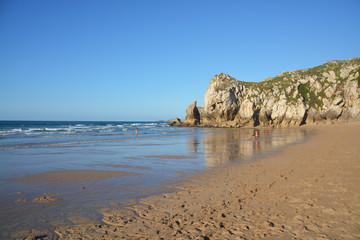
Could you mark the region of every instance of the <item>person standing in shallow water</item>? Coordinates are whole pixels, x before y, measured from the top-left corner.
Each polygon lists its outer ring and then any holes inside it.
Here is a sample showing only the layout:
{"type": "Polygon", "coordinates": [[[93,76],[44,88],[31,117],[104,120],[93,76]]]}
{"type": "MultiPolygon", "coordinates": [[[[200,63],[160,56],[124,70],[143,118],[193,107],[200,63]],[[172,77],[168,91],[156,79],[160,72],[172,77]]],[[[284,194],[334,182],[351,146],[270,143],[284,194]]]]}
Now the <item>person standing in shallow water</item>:
{"type": "Polygon", "coordinates": [[[259,130],[254,130],[253,136],[253,140],[257,140],[255,139],[259,138],[259,130]]]}
{"type": "Polygon", "coordinates": [[[138,135],[138,128],[136,128],[136,135],[138,135]]]}

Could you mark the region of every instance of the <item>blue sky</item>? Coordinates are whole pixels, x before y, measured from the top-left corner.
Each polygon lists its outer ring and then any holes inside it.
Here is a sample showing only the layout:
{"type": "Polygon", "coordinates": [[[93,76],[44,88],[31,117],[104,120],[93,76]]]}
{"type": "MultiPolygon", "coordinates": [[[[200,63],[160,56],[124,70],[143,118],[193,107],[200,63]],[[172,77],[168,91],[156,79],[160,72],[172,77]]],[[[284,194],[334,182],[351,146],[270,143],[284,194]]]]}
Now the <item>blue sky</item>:
{"type": "Polygon", "coordinates": [[[184,118],[186,107],[195,100],[202,106],[205,91],[211,78],[221,71],[243,81],[259,81],[267,77],[275,76],[281,72],[318,66],[328,60],[343,60],[360,56],[360,0],[330,1],[315,0],[289,1],[238,1],[172,0],[160,1],[120,0],[114,1],[20,0],[0,0],[0,119],[5,120],[157,120],[177,117],[184,118]]]}

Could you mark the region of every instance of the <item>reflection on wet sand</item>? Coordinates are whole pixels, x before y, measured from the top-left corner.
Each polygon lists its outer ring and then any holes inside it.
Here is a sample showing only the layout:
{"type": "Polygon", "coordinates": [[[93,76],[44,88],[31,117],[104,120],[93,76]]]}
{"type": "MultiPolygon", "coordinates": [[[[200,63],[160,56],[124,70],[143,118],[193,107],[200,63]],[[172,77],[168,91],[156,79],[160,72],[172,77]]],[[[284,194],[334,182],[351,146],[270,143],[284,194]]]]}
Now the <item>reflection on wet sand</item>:
{"type": "Polygon", "coordinates": [[[199,136],[193,136],[195,137],[188,138],[187,141],[187,146],[188,152],[193,153],[197,153],[198,151],[199,145],[200,143],[199,136]]]}
{"type": "MultiPolygon", "coordinates": [[[[303,129],[272,129],[260,129],[259,132],[260,136],[255,138],[253,129],[218,129],[215,133],[205,134],[203,143],[204,147],[204,157],[206,162],[206,166],[210,167],[214,167],[230,161],[247,161],[251,157],[255,156],[255,155],[267,150],[272,150],[304,139],[306,135],[306,131],[303,129]]],[[[215,131],[212,128],[210,131],[215,131]]]]}

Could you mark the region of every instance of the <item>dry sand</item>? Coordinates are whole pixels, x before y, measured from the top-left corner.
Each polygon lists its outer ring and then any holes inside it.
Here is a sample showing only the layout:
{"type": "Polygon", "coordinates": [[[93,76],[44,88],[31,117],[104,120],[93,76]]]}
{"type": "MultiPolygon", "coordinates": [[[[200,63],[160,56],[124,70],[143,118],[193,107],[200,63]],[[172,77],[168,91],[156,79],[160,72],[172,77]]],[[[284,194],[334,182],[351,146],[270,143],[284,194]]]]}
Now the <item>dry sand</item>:
{"type": "Polygon", "coordinates": [[[290,146],[279,153],[248,164],[234,164],[200,173],[183,183],[176,192],[145,198],[139,203],[127,206],[120,210],[104,210],[103,224],[86,224],[64,229],[58,227],[56,231],[62,239],[113,239],[117,238],[132,239],[257,239],[261,238],[272,239],[360,239],[360,122],[344,124],[307,127],[314,134],[305,142],[290,146]]]}

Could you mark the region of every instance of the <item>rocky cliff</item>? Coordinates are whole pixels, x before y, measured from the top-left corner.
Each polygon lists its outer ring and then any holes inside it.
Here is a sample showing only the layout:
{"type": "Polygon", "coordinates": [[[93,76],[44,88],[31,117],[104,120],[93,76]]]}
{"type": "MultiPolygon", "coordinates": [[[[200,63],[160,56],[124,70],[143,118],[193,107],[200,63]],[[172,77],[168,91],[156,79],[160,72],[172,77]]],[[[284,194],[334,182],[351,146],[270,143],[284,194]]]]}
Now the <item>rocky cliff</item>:
{"type": "Polygon", "coordinates": [[[360,100],[359,96],[360,74],[360,57],[343,61],[329,61],[322,65],[313,68],[282,73],[275,77],[266,79],[259,82],[242,82],[222,73],[218,74],[212,78],[205,93],[203,108],[198,108],[195,101],[186,110],[187,114],[185,122],[180,123],[184,126],[212,126],[225,127],[256,126],[260,125],[285,126],[308,124],[324,121],[337,121],[360,120],[360,100]]]}

